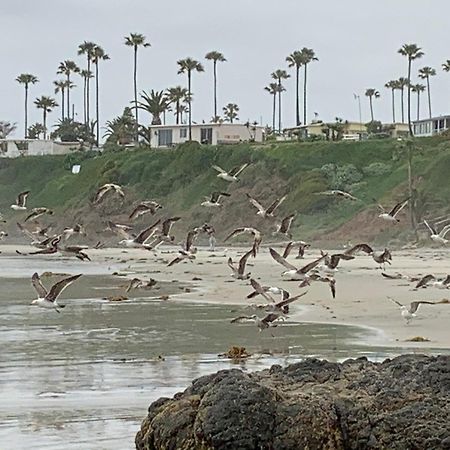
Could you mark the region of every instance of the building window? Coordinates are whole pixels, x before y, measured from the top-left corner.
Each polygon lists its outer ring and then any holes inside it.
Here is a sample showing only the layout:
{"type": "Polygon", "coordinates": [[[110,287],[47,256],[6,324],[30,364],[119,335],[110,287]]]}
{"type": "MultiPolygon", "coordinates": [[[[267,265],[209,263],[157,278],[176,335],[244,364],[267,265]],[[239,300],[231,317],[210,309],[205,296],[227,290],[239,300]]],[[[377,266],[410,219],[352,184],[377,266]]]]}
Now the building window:
{"type": "Polygon", "coordinates": [[[180,128],[180,139],[187,138],[187,128],[180,128]]]}
{"type": "Polygon", "coordinates": [[[158,132],[158,146],[172,146],[173,142],[172,135],[172,129],[160,129],[158,132]]]}
{"type": "Polygon", "coordinates": [[[212,144],[212,128],[201,128],[200,131],[200,140],[201,144],[212,144]]]}

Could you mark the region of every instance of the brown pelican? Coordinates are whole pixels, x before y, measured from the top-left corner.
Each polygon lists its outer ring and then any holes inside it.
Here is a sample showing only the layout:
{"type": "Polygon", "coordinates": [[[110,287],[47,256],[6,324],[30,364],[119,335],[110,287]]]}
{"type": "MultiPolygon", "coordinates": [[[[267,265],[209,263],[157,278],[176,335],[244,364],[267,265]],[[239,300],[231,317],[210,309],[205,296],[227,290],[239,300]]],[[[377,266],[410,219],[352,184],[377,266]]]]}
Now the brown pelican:
{"type": "Polygon", "coordinates": [[[213,165],[212,168],[219,172],[217,176],[218,177],[226,181],[231,182],[239,182],[238,175],[248,166],[248,162],[239,167],[234,167],[231,171],[227,172],[220,167],[216,165],[213,165]]]}
{"type": "Polygon", "coordinates": [[[225,192],[213,192],[210,197],[205,197],[206,199],[205,201],[201,203],[201,206],[210,207],[222,207],[222,205],[220,202],[220,198],[223,196],[230,197],[230,194],[229,194],[225,192]]]}
{"type": "Polygon", "coordinates": [[[232,276],[237,279],[241,280],[245,280],[250,278],[251,273],[245,273],[245,268],[247,261],[251,254],[252,256],[253,254],[253,247],[251,250],[246,253],[240,258],[238,267],[236,268],[233,263],[232,258],[230,257],[227,262],[228,266],[232,269],[232,276]]]}
{"type": "Polygon", "coordinates": [[[382,211],[381,212],[378,217],[388,222],[395,223],[399,222],[399,219],[396,217],[399,213],[407,204],[409,200],[409,198],[398,203],[397,203],[388,213],[382,205],[378,204],[378,208],[382,211]]]}
{"type": "Polygon", "coordinates": [[[43,308],[51,309],[55,309],[58,313],[60,312],[58,308],[63,308],[66,306],[57,304],[57,299],[64,289],[70,285],[73,282],[82,276],[82,274],[80,274],[66,278],[54,284],[49,291],[44,287],[42,283],[38,274],[34,273],[32,277],[32,283],[38,295],[38,299],[33,300],[31,304],[36,305],[43,308]]]}
{"type": "Polygon", "coordinates": [[[107,193],[112,192],[117,193],[120,197],[124,198],[125,194],[122,187],[116,184],[111,183],[107,183],[100,187],[97,191],[94,200],[93,204],[98,204],[104,198],[107,193]]]}
{"type": "Polygon", "coordinates": [[[27,198],[30,193],[30,191],[24,191],[26,192],[21,192],[18,196],[15,203],[11,205],[11,208],[14,210],[20,210],[18,211],[26,210],[26,204],[27,198]]]}
{"type": "Polygon", "coordinates": [[[28,222],[30,220],[36,220],[40,217],[46,214],[51,215],[53,214],[53,211],[45,207],[41,207],[37,208],[33,208],[30,214],[25,218],[24,222],[28,222]]]}
{"type": "Polygon", "coordinates": [[[252,227],[240,227],[238,228],[237,228],[228,235],[224,241],[225,242],[231,238],[244,233],[252,234],[254,238],[253,247],[252,246],[253,256],[255,257],[259,249],[262,240],[262,236],[260,232],[256,229],[252,227]]]}
{"type": "Polygon", "coordinates": [[[425,220],[424,219],[424,223],[429,230],[430,232],[430,239],[442,245],[448,244],[449,240],[444,238],[446,237],[446,236],[450,230],[450,224],[443,227],[441,231],[438,233],[434,226],[432,226],[425,220]]]}
{"type": "Polygon", "coordinates": [[[281,204],[286,198],[286,196],[284,196],[274,201],[266,208],[263,207],[257,200],[252,197],[247,193],[246,195],[248,198],[251,204],[256,207],[258,211],[256,214],[265,218],[269,217],[273,217],[275,211],[281,204]]]}

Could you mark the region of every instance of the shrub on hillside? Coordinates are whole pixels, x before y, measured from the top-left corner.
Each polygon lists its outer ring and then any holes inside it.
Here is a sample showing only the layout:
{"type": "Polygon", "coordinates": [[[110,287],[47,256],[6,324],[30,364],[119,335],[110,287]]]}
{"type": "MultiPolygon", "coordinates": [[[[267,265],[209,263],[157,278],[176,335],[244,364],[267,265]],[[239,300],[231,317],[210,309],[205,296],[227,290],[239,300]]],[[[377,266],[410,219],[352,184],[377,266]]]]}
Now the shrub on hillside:
{"type": "Polygon", "coordinates": [[[369,176],[381,176],[385,174],[390,172],[392,169],[390,165],[380,162],[375,162],[362,169],[364,173],[365,174],[369,176]]]}
{"type": "Polygon", "coordinates": [[[331,188],[338,189],[348,189],[350,185],[357,183],[362,180],[363,174],[352,164],[348,164],[340,166],[335,164],[327,164],[321,167],[321,171],[328,181],[331,188]]]}

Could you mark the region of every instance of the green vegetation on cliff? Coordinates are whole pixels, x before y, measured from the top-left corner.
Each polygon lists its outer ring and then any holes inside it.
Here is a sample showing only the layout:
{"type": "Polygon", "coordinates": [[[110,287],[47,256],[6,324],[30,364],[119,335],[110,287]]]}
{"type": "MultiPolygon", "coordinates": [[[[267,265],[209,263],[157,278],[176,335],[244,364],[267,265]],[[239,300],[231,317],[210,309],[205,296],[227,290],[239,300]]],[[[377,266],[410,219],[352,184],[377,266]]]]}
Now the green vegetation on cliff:
{"type": "MultiPolygon", "coordinates": [[[[337,240],[389,238],[408,235],[408,221],[406,213],[400,225],[387,227],[378,221],[374,198],[389,208],[394,202],[407,196],[407,168],[405,159],[396,158],[397,141],[381,140],[377,141],[355,142],[277,143],[262,145],[243,144],[234,146],[209,147],[191,143],[169,150],[143,149],[106,152],[100,155],[79,153],[66,156],[47,156],[0,160],[0,209],[7,218],[22,218],[8,208],[18,192],[30,189],[29,207],[44,206],[55,208],[61,226],[70,224],[76,219],[85,218],[85,223],[94,224],[101,220],[101,214],[109,213],[113,219],[125,220],[133,202],[142,199],[155,199],[165,205],[164,214],[180,214],[185,222],[174,230],[180,233],[187,228],[209,221],[223,234],[236,225],[255,225],[269,231],[274,229],[257,216],[245,197],[246,191],[265,204],[286,192],[289,196],[280,208],[279,215],[298,212],[294,227],[294,238],[308,238],[315,236],[337,240]],[[98,187],[107,181],[124,185],[128,195],[125,205],[113,202],[96,209],[89,203],[98,187]],[[245,162],[252,163],[242,174],[241,182],[230,184],[217,178],[212,163],[228,169],[245,162]],[[233,196],[224,200],[223,208],[212,210],[200,207],[203,197],[214,191],[225,189],[233,196]],[[352,202],[313,194],[331,188],[350,190],[362,202],[352,202]],[[74,162],[82,165],[80,174],[74,175],[69,171],[74,162]]],[[[419,218],[437,216],[450,211],[450,141],[444,138],[418,140],[420,148],[414,158],[414,184],[418,191],[419,201],[418,208],[419,218]]],[[[138,226],[152,219],[140,219],[138,226]]]]}

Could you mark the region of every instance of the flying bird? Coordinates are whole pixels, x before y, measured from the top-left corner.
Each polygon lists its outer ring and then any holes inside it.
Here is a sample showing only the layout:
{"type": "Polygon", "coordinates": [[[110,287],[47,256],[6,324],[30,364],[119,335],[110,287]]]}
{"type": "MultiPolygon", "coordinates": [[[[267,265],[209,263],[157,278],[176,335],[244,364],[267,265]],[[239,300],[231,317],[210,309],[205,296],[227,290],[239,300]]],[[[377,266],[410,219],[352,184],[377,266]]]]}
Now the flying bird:
{"type": "Polygon", "coordinates": [[[260,319],[257,315],[247,316],[241,316],[231,320],[231,323],[243,323],[254,322],[258,328],[260,332],[265,329],[272,327],[276,327],[281,318],[280,319],[280,314],[274,313],[268,313],[264,318],[260,319]]]}
{"type": "Polygon", "coordinates": [[[286,198],[286,196],[284,196],[274,201],[266,208],[263,207],[260,202],[259,202],[247,193],[246,195],[249,200],[250,203],[258,210],[257,215],[258,215],[265,218],[269,217],[273,217],[275,211],[281,204],[286,198]]]}
{"type": "Polygon", "coordinates": [[[97,191],[94,200],[93,204],[98,204],[103,200],[107,193],[115,193],[117,194],[122,198],[126,197],[122,187],[119,185],[111,183],[107,183],[100,187],[97,191]]]}
{"type": "Polygon", "coordinates": [[[400,202],[398,202],[388,213],[382,205],[378,204],[378,208],[379,208],[381,212],[378,217],[388,222],[395,223],[397,223],[401,221],[396,217],[400,212],[407,204],[409,200],[409,198],[408,198],[400,202]]]}
{"type": "Polygon", "coordinates": [[[26,204],[27,198],[30,193],[30,191],[26,191],[19,193],[19,194],[14,204],[10,205],[13,210],[17,210],[21,211],[27,209],[26,204]]]}
{"type": "Polygon", "coordinates": [[[173,235],[170,235],[171,227],[172,229],[173,224],[181,219],[181,217],[172,217],[164,220],[162,224],[162,228],[160,234],[156,229],[154,235],[154,240],[150,244],[148,248],[150,250],[157,248],[160,245],[165,242],[168,243],[172,243],[175,238],[173,235]]]}
{"type": "Polygon", "coordinates": [[[53,215],[53,211],[45,207],[40,207],[38,208],[34,208],[32,209],[30,214],[25,218],[24,222],[27,222],[31,220],[35,221],[40,217],[46,214],[49,215],[53,215]]]}
{"type": "Polygon", "coordinates": [[[253,257],[255,257],[259,249],[260,245],[262,241],[262,237],[261,232],[256,229],[252,227],[239,227],[234,230],[225,238],[224,242],[238,235],[243,234],[249,234],[253,235],[254,240],[252,249],[253,255],[253,257]]]}
{"type": "Polygon", "coordinates": [[[219,172],[217,176],[217,177],[229,182],[236,182],[240,181],[238,177],[238,175],[250,164],[246,163],[239,167],[234,167],[231,171],[227,172],[223,169],[217,165],[213,165],[212,168],[219,172]]]}
{"type": "MultiPolygon", "coordinates": [[[[145,243],[153,236],[156,231],[156,228],[161,221],[160,219],[148,227],[142,230],[138,235],[134,237],[130,235],[119,242],[119,245],[123,245],[130,248],[141,248],[150,249],[150,246],[145,243]]],[[[121,228],[117,228],[117,225],[115,225],[116,230],[121,230],[121,232],[126,232],[121,228]]]]}
{"type": "Polygon", "coordinates": [[[443,302],[419,301],[415,301],[411,302],[409,306],[406,306],[402,304],[394,299],[390,297],[387,298],[399,306],[401,310],[401,313],[402,317],[406,320],[406,324],[410,324],[411,320],[416,317],[416,313],[418,310],[421,304],[425,304],[434,305],[443,302]]]}
{"type": "Polygon", "coordinates": [[[292,238],[292,234],[290,232],[291,227],[296,215],[297,214],[293,213],[283,218],[280,224],[277,225],[277,228],[274,234],[280,234],[284,235],[290,239],[292,238]]]}
{"type": "Polygon", "coordinates": [[[188,232],[185,244],[183,249],[179,250],[179,255],[174,259],[168,263],[168,267],[172,266],[183,261],[184,260],[188,260],[192,261],[196,258],[195,254],[198,250],[192,245],[197,237],[200,230],[198,227],[188,232]]]}
{"type": "Polygon", "coordinates": [[[440,244],[443,245],[448,244],[449,240],[445,238],[448,233],[450,230],[450,224],[443,227],[441,231],[438,233],[435,227],[430,225],[425,219],[424,223],[430,232],[430,239],[435,242],[440,244]]]}
{"type": "Polygon", "coordinates": [[[334,196],[340,198],[342,198],[354,201],[358,201],[360,200],[349,193],[341,190],[332,190],[315,193],[317,195],[321,195],[334,196]]]}
{"type": "Polygon", "coordinates": [[[141,216],[145,215],[145,214],[149,213],[153,216],[159,208],[160,210],[162,207],[158,202],[154,201],[143,201],[138,204],[133,210],[129,216],[129,220],[134,220],[141,216]]]}
{"type": "Polygon", "coordinates": [[[434,275],[430,274],[428,274],[421,278],[418,282],[415,287],[416,289],[429,287],[427,286],[431,284],[431,286],[441,289],[450,289],[450,275],[447,275],[445,278],[441,279],[437,279],[434,275]]]}
{"type": "Polygon", "coordinates": [[[238,267],[236,268],[231,257],[228,259],[227,263],[230,268],[231,268],[233,277],[240,280],[244,280],[249,279],[251,274],[245,272],[245,269],[248,258],[252,255],[253,255],[253,247],[251,250],[246,253],[240,258],[238,267]]]}
{"type": "Polygon", "coordinates": [[[213,192],[210,197],[205,197],[205,201],[201,203],[201,206],[210,207],[221,207],[223,206],[220,202],[221,197],[230,197],[230,194],[229,194],[225,192],[213,192]]]}
{"type": "Polygon", "coordinates": [[[73,236],[76,235],[82,235],[86,234],[84,227],[80,224],[76,224],[72,227],[68,227],[64,228],[63,233],[65,240],[67,240],[73,236]]]}

